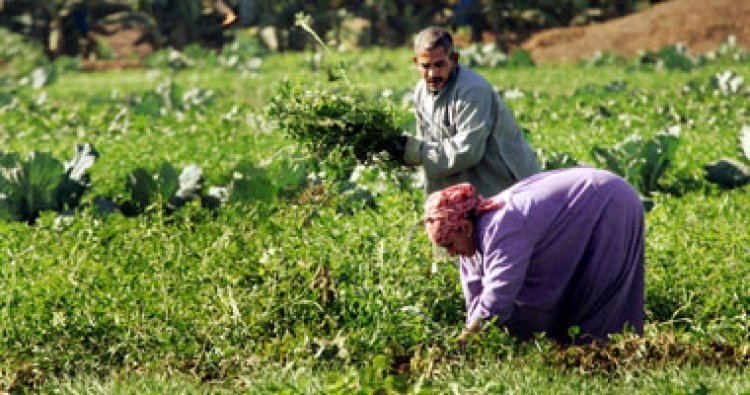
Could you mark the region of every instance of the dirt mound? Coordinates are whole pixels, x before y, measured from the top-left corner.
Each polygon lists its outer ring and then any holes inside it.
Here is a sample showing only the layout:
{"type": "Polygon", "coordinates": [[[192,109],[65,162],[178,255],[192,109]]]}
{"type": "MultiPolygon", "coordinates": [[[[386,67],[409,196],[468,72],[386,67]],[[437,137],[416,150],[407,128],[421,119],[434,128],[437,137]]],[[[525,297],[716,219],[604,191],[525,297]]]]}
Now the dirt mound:
{"type": "Polygon", "coordinates": [[[678,42],[686,44],[691,53],[696,54],[713,50],[730,35],[734,35],[742,48],[750,48],[750,0],[674,0],[655,5],[643,11],[599,24],[576,27],[550,29],[535,34],[520,46],[529,51],[536,62],[541,63],[548,61],[573,61],[590,56],[598,52],[611,51],[627,56],[635,55],[640,50],[658,50],[678,42]]]}

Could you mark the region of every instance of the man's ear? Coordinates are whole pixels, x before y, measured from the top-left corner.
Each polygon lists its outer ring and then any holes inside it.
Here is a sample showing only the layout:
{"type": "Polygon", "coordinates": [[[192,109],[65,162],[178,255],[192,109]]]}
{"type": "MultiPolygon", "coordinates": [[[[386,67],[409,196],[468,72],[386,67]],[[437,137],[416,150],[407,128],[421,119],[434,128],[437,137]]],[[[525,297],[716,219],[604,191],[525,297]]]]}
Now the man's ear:
{"type": "Polygon", "coordinates": [[[460,53],[456,51],[454,51],[450,56],[451,59],[454,63],[458,63],[459,57],[460,57],[460,53]]]}

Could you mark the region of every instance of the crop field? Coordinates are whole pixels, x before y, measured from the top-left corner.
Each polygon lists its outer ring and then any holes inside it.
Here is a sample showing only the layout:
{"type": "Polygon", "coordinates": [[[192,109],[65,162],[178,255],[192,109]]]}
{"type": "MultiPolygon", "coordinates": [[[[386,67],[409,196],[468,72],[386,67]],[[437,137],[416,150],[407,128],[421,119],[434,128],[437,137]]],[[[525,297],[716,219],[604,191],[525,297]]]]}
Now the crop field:
{"type": "Polygon", "coordinates": [[[546,168],[584,164],[617,170],[639,189],[646,205],[646,325],[643,337],[623,334],[604,347],[562,347],[541,337],[521,343],[501,330],[489,330],[460,349],[456,342],[466,315],[455,261],[436,256],[420,224],[424,194],[414,173],[324,158],[280,129],[268,106],[286,80],[315,94],[331,84],[344,85],[391,107],[404,130],[413,132],[408,97],[418,77],[407,49],[335,54],[347,79],[337,79],[312,53],[263,54],[249,68],[232,67],[209,52],[180,65],[157,58],[149,69],[81,74],[63,60],[37,67],[0,65],[0,385],[0,393],[461,393],[750,393],[750,172],[750,109],[750,56],[730,46],[707,58],[691,58],[690,66],[657,56],[625,61],[606,57],[579,64],[477,67],[500,91],[546,168]],[[733,179],[709,177],[706,167],[723,158],[731,159],[733,179]]]}

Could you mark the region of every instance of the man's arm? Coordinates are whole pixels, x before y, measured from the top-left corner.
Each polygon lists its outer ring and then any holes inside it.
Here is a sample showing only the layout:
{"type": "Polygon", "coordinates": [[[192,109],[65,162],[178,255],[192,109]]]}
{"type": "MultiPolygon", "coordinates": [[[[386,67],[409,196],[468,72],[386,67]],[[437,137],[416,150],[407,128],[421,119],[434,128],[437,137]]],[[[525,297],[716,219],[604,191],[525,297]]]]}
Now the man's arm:
{"type": "Polygon", "coordinates": [[[476,165],[483,157],[495,115],[494,101],[492,96],[494,92],[483,89],[473,89],[466,92],[456,103],[457,111],[453,124],[454,130],[442,131],[431,130],[431,134],[438,136],[445,135],[449,136],[435,141],[410,138],[406,148],[405,159],[406,163],[423,165],[428,178],[435,178],[444,177],[459,173],[476,165]]]}

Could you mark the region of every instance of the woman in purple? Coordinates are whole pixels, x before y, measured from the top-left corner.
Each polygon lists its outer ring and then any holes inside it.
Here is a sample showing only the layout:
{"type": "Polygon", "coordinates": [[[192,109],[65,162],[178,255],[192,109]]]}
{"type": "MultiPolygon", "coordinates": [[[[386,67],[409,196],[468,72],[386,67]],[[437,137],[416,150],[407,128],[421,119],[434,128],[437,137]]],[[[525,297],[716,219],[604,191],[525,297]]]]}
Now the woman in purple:
{"type": "Polygon", "coordinates": [[[643,208],[637,193],[625,180],[607,171],[592,168],[581,167],[540,173],[529,177],[490,199],[479,197],[469,183],[458,184],[433,193],[427,199],[425,213],[427,231],[433,241],[447,249],[451,255],[460,255],[460,275],[468,313],[464,332],[459,340],[464,343],[467,337],[481,328],[482,321],[490,321],[507,326],[512,334],[522,338],[541,332],[558,341],[581,343],[606,339],[608,335],[626,330],[642,333],[644,314],[644,223],[643,208]]]}

